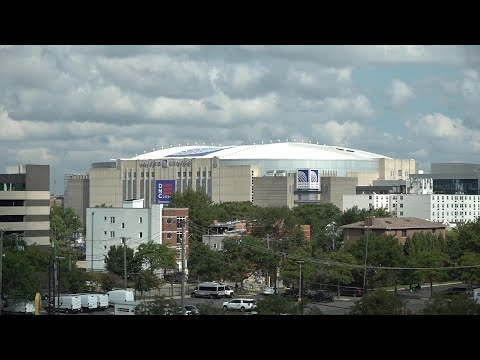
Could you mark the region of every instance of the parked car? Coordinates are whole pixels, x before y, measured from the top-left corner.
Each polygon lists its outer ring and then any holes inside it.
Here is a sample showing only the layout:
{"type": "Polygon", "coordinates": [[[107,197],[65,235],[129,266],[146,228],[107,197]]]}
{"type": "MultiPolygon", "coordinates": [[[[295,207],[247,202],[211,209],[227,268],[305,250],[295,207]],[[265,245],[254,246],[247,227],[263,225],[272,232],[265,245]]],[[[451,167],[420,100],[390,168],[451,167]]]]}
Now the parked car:
{"type": "Polygon", "coordinates": [[[275,289],[272,287],[264,287],[264,288],[261,293],[264,295],[271,295],[275,294],[275,289]]]}
{"type": "Polygon", "coordinates": [[[227,302],[223,302],[223,309],[226,310],[238,310],[242,312],[247,311],[251,311],[256,308],[256,303],[255,299],[247,298],[240,298],[236,299],[233,299],[227,302]]]}
{"type": "Polygon", "coordinates": [[[227,297],[232,298],[234,297],[234,293],[233,289],[232,289],[227,285],[225,285],[224,296],[227,297]]]}
{"type": "Polygon", "coordinates": [[[198,309],[193,305],[185,305],[185,315],[198,315],[200,314],[198,309]]]}
{"type": "MultiPolygon", "coordinates": [[[[340,295],[343,296],[355,297],[359,297],[363,296],[363,289],[358,287],[347,287],[341,286],[340,289],[340,295]]],[[[332,291],[334,291],[336,294],[337,292],[337,287],[335,286],[332,291]]]]}
{"type": "Polygon", "coordinates": [[[331,293],[330,293],[326,290],[318,290],[311,296],[312,301],[317,302],[333,302],[334,300],[334,298],[331,293]]]}
{"type": "Polygon", "coordinates": [[[459,286],[455,287],[452,287],[442,291],[441,294],[444,295],[452,295],[465,294],[471,296],[473,296],[473,290],[470,289],[466,286],[459,286]]]}
{"type": "MultiPolygon", "coordinates": [[[[290,297],[298,299],[299,297],[299,289],[297,288],[290,288],[285,291],[286,292],[281,293],[281,296],[286,297],[290,297]]],[[[302,289],[302,298],[311,298],[312,294],[306,289],[302,289]]]]}

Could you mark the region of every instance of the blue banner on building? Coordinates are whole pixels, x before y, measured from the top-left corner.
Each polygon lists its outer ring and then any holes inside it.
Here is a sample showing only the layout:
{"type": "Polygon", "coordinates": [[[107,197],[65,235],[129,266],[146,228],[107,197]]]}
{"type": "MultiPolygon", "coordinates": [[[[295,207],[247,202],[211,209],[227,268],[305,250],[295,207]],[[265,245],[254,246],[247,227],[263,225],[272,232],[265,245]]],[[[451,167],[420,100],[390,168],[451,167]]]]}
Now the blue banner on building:
{"type": "Polygon", "coordinates": [[[156,180],[156,187],[155,194],[156,204],[169,204],[170,202],[171,194],[176,191],[175,190],[175,180],[156,180]]]}

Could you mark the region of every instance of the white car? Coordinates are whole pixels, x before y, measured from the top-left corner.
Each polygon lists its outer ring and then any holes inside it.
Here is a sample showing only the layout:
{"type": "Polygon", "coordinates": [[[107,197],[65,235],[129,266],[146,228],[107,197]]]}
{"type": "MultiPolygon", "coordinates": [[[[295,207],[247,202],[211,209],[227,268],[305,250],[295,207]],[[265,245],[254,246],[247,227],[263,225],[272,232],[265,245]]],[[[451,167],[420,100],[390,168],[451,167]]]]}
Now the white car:
{"type": "Polygon", "coordinates": [[[242,312],[247,311],[251,311],[256,308],[255,299],[247,298],[239,298],[237,299],[233,299],[227,302],[223,302],[223,309],[226,310],[238,310],[242,312]]]}
{"type": "Polygon", "coordinates": [[[275,293],[275,289],[272,287],[265,287],[262,292],[263,295],[274,295],[275,293]]]}

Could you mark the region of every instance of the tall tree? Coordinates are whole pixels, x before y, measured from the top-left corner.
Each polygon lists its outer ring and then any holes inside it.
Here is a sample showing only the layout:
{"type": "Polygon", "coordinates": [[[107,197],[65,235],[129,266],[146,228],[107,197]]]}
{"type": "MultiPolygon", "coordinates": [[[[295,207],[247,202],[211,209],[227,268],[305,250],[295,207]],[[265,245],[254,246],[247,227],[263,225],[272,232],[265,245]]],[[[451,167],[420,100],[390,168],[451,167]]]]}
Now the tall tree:
{"type": "Polygon", "coordinates": [[[428,315],[480,315],[480,304],[476,303],[476,301],[469,297],[463,294],[459,294],[451,296],[443,296],[440,294],[436,294],[438,295],[433,296],[432,301],[428,305],[423,311],[423,314],[428,315]]]}
{"type": "Polygon", "coordinates": [[[225,265],[222,252],[212,250],[207,246],[200,242],[191,242],[189,250],[189,262],[188,267],[190,276],[195,276],[199,279],[201,278],[205,280],[222,280],[223,276],[223,272],[225,265]]]}
{"type": "Polygon", "coordinates": [[[207,194],[202,190],[195,191],[188,187],[183,193],[179,192],[176,192],[171,195],[171,201],[169,206],[175,208],[189,208],[189,217],[195,226],[189,226],[190,237],[189,237],[190,241],[201,241],[202,235],[206,233],[205,229],[213,222],[212,209],[212,202],[207,194]]]}
{"type": "Polygon", "coordinates": [[[218,204],[211,205],[212,215],[215,220],[224,221],[246,220],[249,221],[256,219],[257,214],[261,208],[248,201],[243,202],[225,202],[218,204]]]}
{"type": "Polygon", "coordinates": [[[138,247],[138,251],[135,256],[148,270],[152,273],[157,270],[162,269],[170,269],[176,267],[176,258],[177,254],[175,250],[169,248],[164,244],[160,244],[151,241],[142,244],[138,247]]]}
{"type": "MultiPolygon", "coordinates": [[[[124,245],[120,246],[112,245],[109,250],[105,257],[106,263],[106,270],[124,279],[124,245]]],[[[127,279],[130,278],[132,274],[136,274],[140,272],[141,266],[141,262],[139,258],[134,255],[134,250],[127,246],[126,250],[127,270],[127,279]]]]}
{"type": "Polygon", "coordinates": [[[448,254],[439,251],[433,250],[435,251],[419,251],[413,259],[413,265],[416,267],[425,268],[427,269],[416,270],[415,272],[422,280],[430,282],[430,296],[433,297],[433,282],[441,280],[446,276],[446,270],[441,268],[445,267],[449,265],[449,261],[448,254]]]}
{"type": "Polygon", "coordinates": [[[349,267],[348,265],[357,265],[357,260],[350,253],[343,251],[336,251],[325,255],[324,260],[328,263],[325,267],[325,272],[324,276],[326,281],[333,284],[337,284],[337,296],[340,297],[340,285],[346,285],[352,283],[354,279],[353,276],[353,272],[356,271],[353,267],[349,267]]]}
{"type": "MultiPolygon", "coordinates": [[[[463,281],[476,284],[480,283],[480,267],[473,267],[471,268],[466,268],[462,269],[460,277],[463,281]]],[[[460,265],[465,266],[480,265],[480,254],[472,252],[466,252],[460,259],[460,265]]]]}

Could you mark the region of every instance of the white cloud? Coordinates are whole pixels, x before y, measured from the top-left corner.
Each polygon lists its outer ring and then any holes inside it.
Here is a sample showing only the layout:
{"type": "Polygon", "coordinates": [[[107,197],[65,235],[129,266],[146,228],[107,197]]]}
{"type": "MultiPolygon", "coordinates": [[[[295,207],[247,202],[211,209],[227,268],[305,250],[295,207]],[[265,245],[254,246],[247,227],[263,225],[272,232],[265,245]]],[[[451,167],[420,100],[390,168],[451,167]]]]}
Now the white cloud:
{"type": "Polygon", "coordinates": [[[322,124],[317,124],[312,127],[313,131],[324,139],[328,139],[327,143],[342,146],[350,146],[354,138],[363,136],[364,129],[359,123],[355,122],[346,122],[342,124],[332,120],[322,124]]]}
{"type": "Polygon", "coordinates": [[[393,79],[390,88],[388,89],[388,93],[390,96],[390,100],[392,105],[397,106],[402,105],[410,99],[414,97],[414,93],[412,89],[404,82],[398,79],[393,79]]]}

